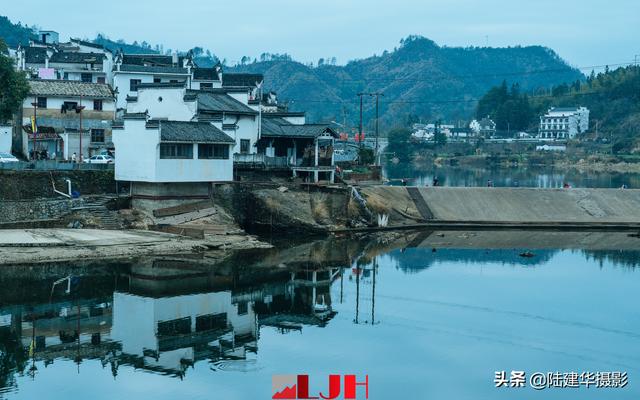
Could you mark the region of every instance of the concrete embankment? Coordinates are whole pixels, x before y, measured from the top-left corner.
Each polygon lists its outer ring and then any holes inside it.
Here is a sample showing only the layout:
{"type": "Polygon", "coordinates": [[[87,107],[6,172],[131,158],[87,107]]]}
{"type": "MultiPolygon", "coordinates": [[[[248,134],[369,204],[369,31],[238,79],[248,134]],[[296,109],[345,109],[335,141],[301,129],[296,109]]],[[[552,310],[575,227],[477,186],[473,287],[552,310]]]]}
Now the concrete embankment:
{"type": "Polygon", "coordinates": [[[425,223],[438,223],[491,225],[551,226],[600,227],[610,225],[614,227],[640,227],[640,190],[600,189],[548,189],[526,188],[479,188],[445,187],[411,188],[403,187],[374,186],[361,189],[370,206],[376,213],[389,213],[389,225],[401,225],[425,223]]]}

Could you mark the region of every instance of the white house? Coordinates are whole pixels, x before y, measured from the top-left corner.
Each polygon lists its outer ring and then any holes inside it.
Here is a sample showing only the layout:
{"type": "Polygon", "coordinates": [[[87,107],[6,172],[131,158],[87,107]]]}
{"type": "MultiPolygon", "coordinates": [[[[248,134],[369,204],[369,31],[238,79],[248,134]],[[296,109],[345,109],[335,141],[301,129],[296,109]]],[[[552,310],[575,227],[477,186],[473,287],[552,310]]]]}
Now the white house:
{"type": "Polygon", "coordinates": [[[220,182],[231,181],[233,177],[233,161],[231,155],[231,149],[234,144],[234,140],[209,122],[196,122],[157,120],[148,120],[145,114],[126,114],[123,127],[114,127],[113,139],[117,150],[115,172],[117,180],[157,183],[202,182],[220,182]]]}
{"type": "Polygon", "coordinates": [[[113,79],[113,87],[117,94],[117,109],[125,109],[127,105],[127,99],[135,98],[138,94],[138,85],[142,83],[169,83],[173,84],[182,83],[187,87],[191,86],[193,63],[190,57],[180,57],[176,54],[169,56],[154,54],[145,54],[131,55],[119,53],[115,56],[114,62],[113,79]]]}
{"type": "Polygon", "coordinates": [[[19,146],[26,157],[30,157],[34,149],[40,153],[46,152],[50,158],[55,154],[59,158],[69,159],[73,153],[87,157],[113,149],[111,138],[112,123],[115,116],[115,101],[113,92],[109,85],[76,81],[54,80],[29,80],[30,91],[22,106],[22,134],[18,136],[21,142],[19,146]],[[82,148],[80,144],[80,127],[82,127],[82,148]]]}
{"type": "Polygon", "coordinates": [[[546,114],[540,117],[540,124],[538,137],[542,139],[573,139],[576,135],[588,131],[589,127],[589,110],[585,107],[579,107],[557,108],[551,107],[546,114]]]}
{"type": "Polygon", "coordinates": [[[68,43],[49,42],[45,43],[32,41],[28,47],[19,46],[15,53],[16,65],[17,69],[25,71],[35,78],[73,80],[91,83],[112,83],[113,54],[102,46],[72,38],[68,43]]]}
{"type": "Polygon", "coordinates": [[[0,123],[0,153],[11,153],[12,149],[12,126],[7,124],[7,125],[0,123]]]}
{"type": "Polygon", "coordinates": [[[496,125],[494,121],[488,117],[483,118],[479,121],[475,119],[471,121],[469,125],[469,129],[477,136],[482,136],[488,138],[490,138],[495,135],[496,129],[496,125]]]}
{"type": "Polygon", "coordinates": [[[113,325],[110,338],[121,343],[123,353],[141,360],[143,368],[179,373],[184,371],[185,362],[196,362],[197,358],[195,347],[207,344],[210,348],[221,347],[220,339],[226,339],[231,347],[237,346],[240,351],[244,349],[235,343],[235,337],[246,337],[257,338],[257,317],[250,302],[233,303],[231,290],[205,293],[158,297],[142,296],[127,293],[115,292],[113,298],[113,325]]]}

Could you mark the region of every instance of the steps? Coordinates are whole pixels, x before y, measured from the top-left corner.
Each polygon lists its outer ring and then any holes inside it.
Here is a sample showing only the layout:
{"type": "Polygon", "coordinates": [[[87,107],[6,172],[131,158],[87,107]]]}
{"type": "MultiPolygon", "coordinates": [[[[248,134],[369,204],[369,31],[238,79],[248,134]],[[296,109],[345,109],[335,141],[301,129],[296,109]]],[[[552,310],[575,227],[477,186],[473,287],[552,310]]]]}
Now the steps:
{"type": "Polygon", "coordinates": [[[83,206],[73,208],[74,211],[83,211],[87,212],[100,221],[100,229],[117,230],[122,228],[117,216],[117,212],[109,210],[106,206],[109,201],[112,200],[112,197],[104,196],[87,197],[83,206]]]}
{"type": "Polygon", "coordinates": [[[425,221],[434,219],[434,216],[431,210],[428,206],[422,195],[417,187],[406,187],[407,192],[413,201],[418,211],[421,215],[425,221]]]}

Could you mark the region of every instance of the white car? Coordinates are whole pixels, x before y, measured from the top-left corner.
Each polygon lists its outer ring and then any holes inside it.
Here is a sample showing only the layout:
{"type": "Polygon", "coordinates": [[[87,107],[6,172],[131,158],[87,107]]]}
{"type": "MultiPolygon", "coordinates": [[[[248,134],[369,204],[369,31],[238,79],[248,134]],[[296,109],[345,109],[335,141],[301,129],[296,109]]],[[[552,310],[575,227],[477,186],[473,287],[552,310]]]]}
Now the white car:
{"type": "Polygon", "coordinates": [[[114,162],[114,158],[108,155],[96,155],[84,160],[84,163],[97,164],[110,164],[114,162]]]}
{"type": "Polygon", "coordinates": [[[19,160],[11,154],[10,153],[0,152],[0,163],[18,162],[19,160]]]}

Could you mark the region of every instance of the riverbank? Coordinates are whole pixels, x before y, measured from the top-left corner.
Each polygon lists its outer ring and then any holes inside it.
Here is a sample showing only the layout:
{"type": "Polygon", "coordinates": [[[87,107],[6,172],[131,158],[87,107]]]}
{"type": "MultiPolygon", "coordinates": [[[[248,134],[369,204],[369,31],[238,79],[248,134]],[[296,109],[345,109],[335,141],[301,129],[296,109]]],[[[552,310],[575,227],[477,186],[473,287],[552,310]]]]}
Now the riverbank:
{"type": "Polygon", "coordinates": [[[144,256],[156,256],[178,254],[200,254],[216,258],[223,258],[231,252],[244,249],[267,248],[272,247],[250,235],[208,235],[201,239],[195,239],[179,235],[139,230],[60,229],[11,229],[1,231],[0,240],[0,265],[29,264],[98,259],[123,259],[144,256]]]}

